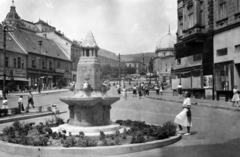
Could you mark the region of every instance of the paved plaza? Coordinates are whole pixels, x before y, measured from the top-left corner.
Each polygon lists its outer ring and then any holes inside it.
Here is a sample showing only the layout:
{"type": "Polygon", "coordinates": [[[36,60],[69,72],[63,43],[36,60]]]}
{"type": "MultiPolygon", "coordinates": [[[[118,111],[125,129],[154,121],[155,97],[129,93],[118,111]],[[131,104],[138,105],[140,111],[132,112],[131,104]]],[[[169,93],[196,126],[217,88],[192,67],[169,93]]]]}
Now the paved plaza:
{"type": "MultiPolygon", "coordinates": [[[[221,157],[236,157],[240,156],[239,146],[240,140],[240,136],[239,132],[240,128],[240,113],[225,110],[196,106],[192,106],[193,124],[191,131],[191,136],[183,136],[182,140],[172,145],[166,147],[130,154],[120,155],[115,157],[155,157],[159,156],[168,157],[212,157],[216,156],[221,157]]],[[[182,109],[181,104],[176,102],[163,101],[146,98],[141,99],[132,97],[132,95],[128,93],[128,100],[121,99],[119,101],[112,105],[111,115],[112,121],[116,121],[118,119],[127,119],[145,121],[148,123],[160,125],[169,120],[173,121],[175,117],[182,109]]],[[[34,99],[36,103],[36,106],[55,103],[61,111],[67,111],[69,106],[59,101],[59,97],[75,95],[72,91],[68,91],[55,93],[34,95],[34,99]]],[[[42,118],[37,118],[26,120],[25,121],[38,123],[50,117],[40,117],[42,118]]],[[[1,157],[20,157],[22,156],[0,152],[1,157]]],[[[18,96],[10,95],[9,100],[10,104],[17,100],[18,96]]],[[[113,87],[108,94],[112,95],[116,95],[116,91],[113,87]]],[[[0,124],[0,130],[11,124],[11,123],[0,124]]],[[[67,120],[70,114],[66,113],[60,116],[66,120],[67,120]]],[[[150,92],[150,96],[156,94],[150,92]]],[[[26,98],[24,98],[24,102],[26,102],[26,98]]],[[[183,132],[186,132],[185,127],[183,132]]]]}

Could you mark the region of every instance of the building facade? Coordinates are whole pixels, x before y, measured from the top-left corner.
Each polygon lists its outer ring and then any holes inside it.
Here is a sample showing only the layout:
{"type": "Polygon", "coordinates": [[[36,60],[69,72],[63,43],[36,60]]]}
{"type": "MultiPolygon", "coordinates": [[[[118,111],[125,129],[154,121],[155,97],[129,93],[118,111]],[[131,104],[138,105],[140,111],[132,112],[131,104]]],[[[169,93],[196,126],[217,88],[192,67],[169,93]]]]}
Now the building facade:
{"type": "MultiPolygon", "coordinates": [[[[42,32],[43,30],[48,31],[52,31],[56,28],[52,27],[48,30],[46,26],[42,26],[42,22],[33,23],[23,20],[19,16],[16,11],[16,7],[12,4],[10,11],[7,15],[5,21],[4,19],[4,24],[11,26],[15,28],[15,30],[6,34],[11,38],[11,42],[7,42],[7,47],[6,60],[7,70],[11,71],[11,76],[17,84],[17,85],[21,91],[28,87],[36,88],[39,85],[44,88],[56,86],[58,78],[63,78],[67,84],[71,81],[71,60],[61,48],[61,47],[54,42],[54,41],[49,39],[44,36],[40,36],[36,33],[42,32]],[[25,83],[19,83],[18,81],[21,81],[25,83]]],[[[1,54],[1,60],[4,60],[2,53],[1,54]]],[[[7,74],[7,80],[10,76],[7,74]]],[[[2,52],[2,46],[0,51],[2,52]]],[[[0,66],[4,66],[1,63],[0,66]]]]}
{"type": "Polygon", "coordinates": [[[240,0],[215,0],[213,4],[214,6],[214,77],[215,93],[218,99],[222,97],[225,98],[226,101],[231,100],[232,91],[235,85],[240,86],[240,0]]]}
{"type": "MultiPolygon", "coordinates": [[[[14,39],[11,33],[7,33],[6,38],[7,39],[6,44],[6,58],[5,62],[6,68],[6,85],[13,79],[16,83],[16,90],[21,89],[25,89],[28,81],[26,78],[27,78],[27,53],[14,39]]],[[[3,48],[3,44],[0,44],[0,89],[3,89],[3,77],[4,61],[3,48]]],[[[0,27],[0,31],[3,32],[3,28],[1,24],[0,27]]],[[[0,35],[1,37],[2,40],[2,35],[0,35]]]]}
{"type": "Polygon", "coordinates": [[[172,71],[172,88],[175,92],[178,84],[181,83],[183,87],[183,90],[189,90],[195,98],[205,98],[212,99],[214,95],[213,92],[214,88],[212,83],[213,75],[213,31],[214,27],[213,20],[213,6],[214,0],[203,1],[199,0],[178,0],[178,21],[177,42],[175,45],[176,56],[175,63],[174,67],[172,71]]]}
{"type": "Polygon", "coordinates": [[[155,53],[157,54],[157,58],[154,60],[155,64],[154,70],[158,75],[160,79],[161,82],[165,82],[170,83],[171,81],[171,70],[173,69],[175,58],[175,52],[174,45],[176,42],[176,40],[174,36],[170,33],[170,28],[168,34],[160,39],[157,43],[155,53]]]}

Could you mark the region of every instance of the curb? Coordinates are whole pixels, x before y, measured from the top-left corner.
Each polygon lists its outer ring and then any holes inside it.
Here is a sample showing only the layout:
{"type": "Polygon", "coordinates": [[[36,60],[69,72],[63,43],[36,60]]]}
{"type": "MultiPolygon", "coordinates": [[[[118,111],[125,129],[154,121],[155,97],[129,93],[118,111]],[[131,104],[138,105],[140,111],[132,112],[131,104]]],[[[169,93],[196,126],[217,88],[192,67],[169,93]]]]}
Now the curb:
{"type": "MultiPolygon", "coordinates": [[[[69,90],[65,89],[67,90],[55,91],[51,91],[39,93],[31,93],[34,95],[40,95],[53,93],[57,93],[71,91],[69,90]]],[[[11,96],[18,96],[23,95],[24,96],[28,95],[28,92],[24,93],[19,93],[13,94],[15,93],[8,94],[11,96]]]]}
{"type": "MultiPolygon", "coordinates": [[[[2,119],[1,117],[0,122],[0,124],[5,123],[12,122],[16,120],[22,120],[41,117],[52,115],[54,115],[54,113],[52,112],[47,112],[45,113],[39,113],[23,116],[17,116],[10,118],[7,117],[2,119]]],[[[61,114],[65,113],[68,111],[63,111],[58,114],[61,114]]]]}
{"type": "MultiPolygon", "coordinates": [[[[240,108],[234,108],[222,106],[211,105],[207,104],[199,103],[192,103],[192,105],[197,106],[206,107],[210,108],[219,109],[226,110],[234,112],[240,112],[240,108]]],[[[165,101],[172,102],[182,103],[182,101],[172,100],[164,98],[156,98],[152,97],[148,97],[146,98],[152,99],[165,101]]]]}
{"type": "Polygon", "coordinates": [[[77,157],[82,156],[82,157],[103,156],[111,156],[116,155],[133,153],[148,150],[157,148],[169,145],[181,140],[182,136],[178,134],[178,135],[171,137],[167,139],[149,142],[146,143],[136,144],[121,145],[115,146],[110,146],[88,147],[84,148],[78,147],[80,148],[74,147],[69,148],[59,147],[53,147],[25,146],[17,144],[8,143],[3,141],[0,141],[0,151],[12,154],[25,156],[32,157],[58,157],[62,156],[67,157],[77,157]]]}

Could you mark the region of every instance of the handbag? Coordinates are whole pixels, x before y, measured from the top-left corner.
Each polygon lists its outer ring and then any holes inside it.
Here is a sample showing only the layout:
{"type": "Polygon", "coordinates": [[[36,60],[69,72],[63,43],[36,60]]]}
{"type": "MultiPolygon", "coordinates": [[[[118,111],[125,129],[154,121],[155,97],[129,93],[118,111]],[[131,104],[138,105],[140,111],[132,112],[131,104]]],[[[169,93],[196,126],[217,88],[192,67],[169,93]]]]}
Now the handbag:
{"type": "Polygon", "coordinates": [[[186,111],[186,116],[189,117],[191,117],[191,110],[189,108],[187,112],[186,111]]]}

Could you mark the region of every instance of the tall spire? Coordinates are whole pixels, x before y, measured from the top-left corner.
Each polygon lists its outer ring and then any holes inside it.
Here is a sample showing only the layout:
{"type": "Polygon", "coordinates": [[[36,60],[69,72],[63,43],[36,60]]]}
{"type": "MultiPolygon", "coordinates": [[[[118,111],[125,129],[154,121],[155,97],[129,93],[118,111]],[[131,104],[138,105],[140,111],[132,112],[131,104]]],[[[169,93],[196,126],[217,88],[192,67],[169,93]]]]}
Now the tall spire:
{"type": "Polygon", "coordinates": [[[169,26],[169,30],[168,34],[170,34],[170,24],[169,26]]]}
{"type": "Polygon", "coordinates": [[[14,0],[12,0],[12,6],[14,6],[14,0]]]}

